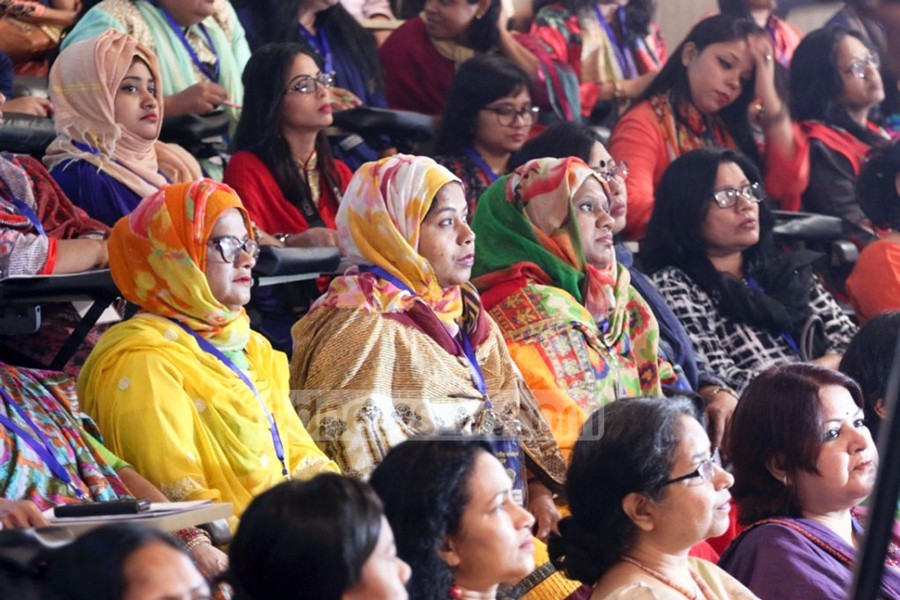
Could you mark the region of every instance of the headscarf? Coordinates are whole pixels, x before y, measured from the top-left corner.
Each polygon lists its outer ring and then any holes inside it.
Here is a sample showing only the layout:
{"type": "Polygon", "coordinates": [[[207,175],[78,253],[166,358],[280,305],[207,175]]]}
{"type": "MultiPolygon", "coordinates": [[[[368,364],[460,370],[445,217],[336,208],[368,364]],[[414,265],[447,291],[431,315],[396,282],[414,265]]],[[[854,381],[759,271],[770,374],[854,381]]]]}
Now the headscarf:
{"type": "Polygon", "coordinates": [[[176,320],[198,333],[225,353],[242,351],[249,338],[249,319],[244,309],[232,310],[215,298],[209,286],[205,273],[208,238],[219,217],[228,209],[238,208],[252,237],[250,220],[238,197],[230,187],[209,179],[201,179],[194,182],[169,185],[143,200],[133,212],[116,223],[109,239],[109,260],[112,277],[125,298],[147,312],[176,320]]]}
{"type": "Polygon", "coordinates": [[[509,175],[499,179],[481,196],[471,227],[476,233],[476,254],[473,277],[478,288],[484,290],[519,273],[546,284],[561,288],[585,306],[598,323],[605,320],[614,303],[617,268],[614,257],[608,267],[602,270],[588,263],[583,250],[575,209],[572,199],[583,183],[590,178],[596,179],[609,196],[608,184],[580,159],[572,157],[563,159],[542,158],[529,161],[509,175]]]}
{"type": "Polygon", "coordinates": [[[421,225],[439,190],[447,183],[461,181],[456,176],[430,158],[405,155],[396,155],[379,161],[362,164],[350,181],[335,219],[342,255],[354,266],[332,282],[327,292],[313,307],[360,308],[379,313],[404,313],[420,300],[428,305],[444,324],[451,324],[462,316],[463,302],[460,286],[442,288],[429,261],[418,253],[421,225]],[[379,267],[398,280],[406,289],[365,270],[372,266],[379,267]]]}
{"type": "Polygon", "coordinates": [[[114,104],[119,85],[135,58],[147,64],[157,87],[159,120],[155,131],[158,139],[163,117],[162,81],[156,56],[130,36],[110,29],[96,37],[73,44],[60,54],[50,72],[50,96],[54,106],[54,117],[57,137],[48,148],[43,161],[49,169],[66,160],[83,160],[95,166],[126,186],[143,199],[171,181],[191,181],[201,176],[199,164],[190,154],[177,145],[143,139],[116,123],[114,104]]]}

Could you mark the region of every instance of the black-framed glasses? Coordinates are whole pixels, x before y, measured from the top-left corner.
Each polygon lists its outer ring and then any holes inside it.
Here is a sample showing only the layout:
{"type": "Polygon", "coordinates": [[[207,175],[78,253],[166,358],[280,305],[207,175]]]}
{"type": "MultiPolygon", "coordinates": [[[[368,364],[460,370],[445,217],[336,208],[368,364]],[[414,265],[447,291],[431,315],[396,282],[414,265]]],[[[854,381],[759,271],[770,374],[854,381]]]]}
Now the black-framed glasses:
{"type": "Polygon", "coordinates": [[[260,254],[260,246],[257,241],[249,238],[242,240],[234,236],[222,236],[208,239],[207,244],[215,248],[221,256],[224,262],[233,264],[237,262],[240,256],[242,251],[247,253],[252,259],[256,260],[260,254]]]}
{"type": "Polygon", "coordinates": [[[332,89],[335,84],[335,73],[320,73],[314,76],[306,75],[301,75],[294,79],[285,91],[285,95],[291,93],[306,94],[315,93],[319,84],[326,89],[332,89]]]}
{"type": "Polygon", "coordinates": [[[712,453],[710,457],[701,462],[695,470],[685,475],[664,481],[661,485],[664,486],[676,483],[682,481],[694,478],[700,478],[703,482],[710,481],[715,475],[717,467],[721,467],[721,460],[719,451],[717,447],[712,453]]]}
{"type": "Polygon", "coordinates": [[[845,72],[850,74],[860,79],[866,79],[868,75],[867,66],[871,66],[876,70],[880,68],[880,57],[876,54],[871,54],[863,60],[854,60],[845,68],[845,72]]]}
{"type": "Polygon", "coordinates": [[[610,161],[609,162],[597,167],[592,168],[596,172],[608,183],[615,179],[621,182],[625,182],[629,176],[630,172],[627,162],[623,161],[618,162],[610,161]]]}
{"type": "Polygon", "coordinates": [[[529,104],[525,105],[520,109],[516,109],[512,104],[502,104],[497,106],[488,106],[481,109],[495,113],[498,123],[503,126],[513,126],[517,118],[520,116],[525,124],[533,124],[535,121],[540,111],[539,107],[529,104]]]}
{"type": "Polygon", "coordinates": [[[757,183],[752,183],[740,188],[732,188],[720,190],[714,193],[712,197],[718,207],[724,209],[732,207],[736,205],[740,197],[752,203],[760,203],[764,198],[762,187],[757,183]]]}

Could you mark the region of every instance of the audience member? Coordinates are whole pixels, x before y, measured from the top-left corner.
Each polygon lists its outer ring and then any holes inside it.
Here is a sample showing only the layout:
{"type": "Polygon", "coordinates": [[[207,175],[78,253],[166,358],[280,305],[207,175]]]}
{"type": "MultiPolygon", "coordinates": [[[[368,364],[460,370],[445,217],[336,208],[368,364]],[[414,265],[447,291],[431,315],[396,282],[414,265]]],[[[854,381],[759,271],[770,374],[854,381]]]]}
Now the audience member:
{"type": "Polygon", "coordinates": [[[78,379],[78,397],[104,433],[110,449],[129,462],[173,500],[212,500],[232,503],[238,518],[255,495],[286,478],[304,478],[336,468],[317,448],[288,403],[287,361],[259,334],[251,331],[243,305],[250,299],[251,273],[258,251],[247,214],[232,189],[207,179],[187,184],[173,184],[146,198],[131,215],[118,221],[110,237],[110,266],[113,278],[125,298],[143,309],[138,315],[109,329],[93,350],[78,379]]]}
{"type": "Polygon", "coordinates": [[[560,536],[551,535],[549,548],[552,560],[565,574],[594,587],[591,599],[694,598],[749,599],[756,597],[716,565],[688,555],[693,545],[723,533],[729,525],[731,475],[720,466],[693,404],[685,398],[632,398],[617,401],[593,413],[587,421],[573,452],[566,485],[571,515],[560,522],[560,536]]]}
{"type": "Polygon", "coordinates": [[[782,66],[786,68],[790,66],[793,54],[803,36],[802,31],[794,25],[778,17],[775,13],[778,4],[778,0],[717,0],[720,13],[753,20],[759,27],[764,28],[770,39],[775,53],[775,57],[782,66]]]}
{"type": "Polygon", "coordinates": [[[436,160],[463,180],[470,219],[474,214],[478,199],[491,184],[508,171],[507,165],[512,153],[522,148],[540,109],[533,104],[528,75],[512,62],[500,56],[488,54],[473,58],[462,65],[454,77],[435,147],[436,160]]]}
{"type": "Polygon", "coordinates": [[[796,210],[808,177],[808,157],[802,136],[793,127],[787,107],[776,87],[776,66],[771,42],[765,32],[751,21],[727,15],[716,15],[703,20],[694,27],[636,104],[619,120],[610,142],[610,154],[628,163],[631,173],[628,183],[628,223],[624,232],[626,239],[636,239],[643,235],[653,209],[653,195],[667,166],[680,155],[693,149],[716,146],[739,149],[756,163],[764,164],[768,194],[783,207],[796,210]],[[762,150],[757,146],[747,109],[755,97],[762,110],[761,126],[765,141],[762,150]]]}
{"type": "Polygon", "coordinates": [[[113,30],[108,30],[97,37],[73,44],[58,57],[51,71],[51,95],[55,108],[55,124],[58,136],[46,151],[43,161],[69,199],[93,217],[110,226],[137,206],[141,199],[151,194],[167,183],[194,180],[201,176],[200,164],[180,146],[158,142],[163,115],[160,71],[155,57],[130,36],[113,30]]]}
{"type": "MultiPolygon", "coordinates": [[[[719,564],[763,599],[783,597],[786,583],[793,598],[845,598],[853,580],[853,563],[862,535],[863,510],[857,507],[874,488],[879,456],[864,421],[863,399],[857,384],[841,373],[814,365],[803,364],[776,367],[757,376],[742,396],[734,415],[731,437],[730,454],[736,482],[733,491],[741,524],[748,526],[723,555],[719,564]]],[[[896,544],[892,544],[885,561],[881,590],[884,598],[900,599],[900,558],[896,544]]]]}
{"type": "Polygon", "coordinates": [[[38,116],[49,116],[52,112],[50,100],[46,98],[28,95],[13,98],[14,90],[14,79],[15,75],[12,61],[7,54],[0,52],[0,97],[7,99],[5,104],[0,100],[0,104],[6,112],[26,114],[38,116]]]}
{"type": "Polygon", "coordinates": [[[75,23],[81,11],[82,5],[81,0],[1,0],[0,5],[0,16],[9,27],[0,43],[0,51],[8,53],[13,60],[16,74],[37,77],[46,77],[65,31],[75,23]]]}
{"type": "Polygon", "coordinates": [[[735,390],[741,391],[758,372],[777,363],[805,360],[835,367],[857,328],[814,276],[811,265],[819,255],[804,250],[777,255],[772,244],[773,215],[764,200],[759,172],[748,158],[728,149],[703,149],[690,152],[675,160],[664,173],[657,190],[656,203],[640,255],[659,290],[692,338],[699,360],[735,390]]]}

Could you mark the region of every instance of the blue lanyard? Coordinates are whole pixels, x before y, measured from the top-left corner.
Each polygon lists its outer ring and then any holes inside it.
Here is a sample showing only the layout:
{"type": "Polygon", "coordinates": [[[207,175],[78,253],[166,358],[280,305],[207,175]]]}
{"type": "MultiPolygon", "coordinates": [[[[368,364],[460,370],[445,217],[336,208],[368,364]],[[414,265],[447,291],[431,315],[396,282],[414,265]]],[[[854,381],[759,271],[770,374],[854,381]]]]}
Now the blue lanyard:
{"type": "Polygon", "coordinates": [[[194,64],[208,79],[215,83],[219,83],[220,67],[217,51],[205,26],[201,22],[197,26],[205,38],[209,49],[213,52],[214,57],[215,57],[212,70],[205,64],[201,61],[193,48],[186,39],[185,33],[182,28],[174,19],[169,12],[159,5],[158,0],[147,0],[163,14],[172,30],[178,37],[184,47],[189,54],[194,64]]]}
{"type": "Polygon", "coordinates": [[[33,209],[26,203],[10,194],[11,195],[8,198],[15,206],[21,215],[27,218],[40,236],[46,236],[46,233],[41,223],[39,218],[33,209]]]}
{"type": "MultiPolygon", "coordinates": [[[[790,332],[781,332],[781,335],[784,340],[796,355],[801,355],[800,350],[793,336],[790,332]]],[[[764,291],[761,285],[751,276],[745,276],[748,286],[754,290],[763,293],[764,291]]]]}
{"type": "MultiPolygon", "coordinates": [[[[637,69],[633,57],[628,49],[624,47],[624,44],[620,44],[606,19],[604,17],[597,4],[593,4],[593,9],[613,48],[624,79],[631,79],[637,76],[637,69]]],[[[620,23],[624,23],[624,14],[620,18],[620,23]]],[[[621,13],[622,11],[616,11],[621,13]]]]}
{"type": "Polygon", "coordinates": [[[297,26],[299,32],[308,44],[321,55],[324,61],[324,68],[326,73],[334,73],[332,53],[323,28],[320,27],[316,35],[314,35],[299,22],[297,26]]]}
{"type": "MultiPolygon", "coordinates": [[[[460,326],[459,331],[459,340],[455,337],[451,337],[458,350],[466,356],[475,383],[478,390],[483,396],[487,397],[486,384],[482,370],[477,360],[477,357],[466,332],[460,326]]],[[[398,288],[408,292],[415,297],[419,296],[404,283],[390,273],[378,266],[365,265],[358,268],[362,272],[369,272],[389,282],[398,288]]]]}
{"type": "Polygon", "coordinates": [[[487,175],[491,183],[495,182],[499,177],[499,175],[495,173],[478,152],[472,148],[466,148],[465,153],[476,165],[479,168],[487,175]]]}
{"type": "Polygon", "coordinates": [[[53,446],[47,439],[41,430],[37,427],[24,410],[4,389],[0,388],[0,395],[19,415],[27,424],[37,437],[24,430],[5,415],[0,415],[0,422],[12,431],[35,451],[43,462],[48,465],[54,475],[65,483],[75,494],[79,499],[83,499],[84,493],[74,485],[71,475],[62,465],[52,451],[53,446]]]}
{"type": "MultiPolygon", "coordinates": [[[[83,151],[97,156],[101,156],[99,150],[81,142],[73,141],[72,142],[74,146],[83,151]]],[[[136,173],[128,167],[116,159],[110,157],[110,159],[108,159],[136,175],[150,186],[157,187],[154,183],[149,181],[138,173],[136,173]]],[[[172,184],[172,180],[161,171],[157,171],[158,174],[163,177],[168,184],[172,184]]]]}
{"type": "Polygon", "coordinates": [[[194,337],[201,349],[215,357],[236,374],[253,393],[257,399],[268,423],[269,429],[276,455],[281,464],[283,476],[289,479],[289,472],[286,466],[282,441],[272,414],[266,407],[256,388],[239,367],[229,358],[204,338],[184,324],[174,319],[170,319],[187,333],[194,337]]]}

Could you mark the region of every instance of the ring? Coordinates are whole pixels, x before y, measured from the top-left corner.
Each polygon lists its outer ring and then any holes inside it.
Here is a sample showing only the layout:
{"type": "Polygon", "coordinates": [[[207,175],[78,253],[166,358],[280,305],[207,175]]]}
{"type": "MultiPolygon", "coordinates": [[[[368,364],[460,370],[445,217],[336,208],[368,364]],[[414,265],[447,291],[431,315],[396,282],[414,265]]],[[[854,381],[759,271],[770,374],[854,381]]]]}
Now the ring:
{"type": "Polygon", "coordinates": [[[773,56],[772,54],[766,54],[764,57],[764,62],[767,64],[772,62],[774,57],[773,56]]]}
{"type": "Polygon", "coordinates": [[[342,95],[341,98],[344,102],[351,102],[353,99],[353,97],[349,95],[342,95]]]}

